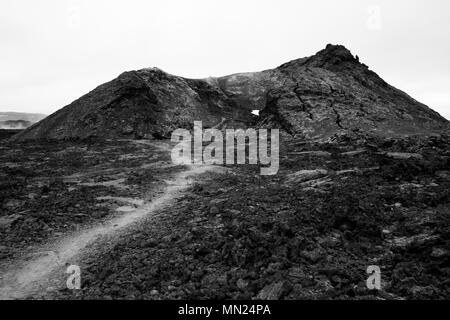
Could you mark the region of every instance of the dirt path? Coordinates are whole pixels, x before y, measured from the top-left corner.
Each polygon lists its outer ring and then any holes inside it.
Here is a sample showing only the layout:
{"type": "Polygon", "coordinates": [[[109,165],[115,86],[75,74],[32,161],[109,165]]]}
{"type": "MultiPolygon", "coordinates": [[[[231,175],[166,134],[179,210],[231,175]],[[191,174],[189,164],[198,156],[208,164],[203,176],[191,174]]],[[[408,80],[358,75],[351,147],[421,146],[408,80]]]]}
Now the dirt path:
{"type": "Polygon", "coordinates": [[[171,205],[176,198],[180,197],[192,183],[197,175],[210,171],[216,171],[224,168],[206,165],[200,166],[189,165],[186,170],[179,173],[171,180],[167,181],[168,185],[160,196],[133,211],[127,212],[102,224],[93,226],[70,235],[55,243],[48,244],[35,252],[34,257],[26,261],[12,261],[9,265],[6,272],[1,272],[0,285],[0,299],[21,299],[34,296],[53,289],[54,284],[62,285],[61,281],[54,281],[58,274],[64,273],[64,266],[73,264],[77,257],[84,252],[87,246],[103,237],[117,234],[144,218],[150,216],[158,210],[171,205]]]}

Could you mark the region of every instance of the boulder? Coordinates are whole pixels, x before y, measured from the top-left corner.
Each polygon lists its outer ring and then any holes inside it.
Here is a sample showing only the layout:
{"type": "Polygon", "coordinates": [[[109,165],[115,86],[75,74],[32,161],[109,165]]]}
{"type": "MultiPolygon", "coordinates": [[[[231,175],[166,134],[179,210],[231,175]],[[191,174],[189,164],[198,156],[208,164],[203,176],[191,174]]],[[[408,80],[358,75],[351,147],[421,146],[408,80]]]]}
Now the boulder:
{"type": "Polygon", "coordinates": [[[285,281],[279,281],[270,284],[266,286],[258,293],[257,298],[257,299],[266,300],[278,300],[283,297],[287,290],[287,285],[285,281]]]}
{"type": "Polygon", "coordinates": [[[324,169],[315,169],[313,170],[301,170],[289,175],[288,176],[287,178],[288,182],[294,182],[298,183],[299,182],[303,182],[316,179],[323,177],[327,175],[328,171],[324,169]]]}

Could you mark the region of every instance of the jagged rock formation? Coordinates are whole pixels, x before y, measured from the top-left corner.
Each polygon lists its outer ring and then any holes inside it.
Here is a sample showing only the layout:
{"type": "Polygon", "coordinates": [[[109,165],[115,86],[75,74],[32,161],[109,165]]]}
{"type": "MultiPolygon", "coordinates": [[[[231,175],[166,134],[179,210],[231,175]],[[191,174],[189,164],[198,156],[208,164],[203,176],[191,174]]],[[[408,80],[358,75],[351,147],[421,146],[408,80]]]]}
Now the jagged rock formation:
{"type": "Polygon", "coordinates": [[[104,84],[16,136],[17,140],[80,138],[96,137],[101,138],[132,137],[168,137],[173,130],[180,127],[191,128],[194,120],[203,120],[204,127],[225,126],[233,128],[245,126],[254,122],[251,110],[261,110],[258,122],[259,127],[279,128],[289,134],[309,138],[326,137],[342,130],[359,130],[385,135],[397,135],[434,132],[448,128],[448,121],[424,105],[416,101],[403,92],[389,85],[356,58],[343,46],[328,45],[325,49],[313,56],[292,61],[273,69],[260,72],[237,74],[218,78],[188,79],[171,75],[155,68],[126,72],[110,82],[104,84]]]}
{"type": "Polygon", "coordinates": [[[410,134],[428,133],[442,130],[448,127],[449,122],[431,109],[415,100],[403,92],[389,85],[355,57],[343,46],[328,45],[325,49],[313,56],[288,62],[275,69],[261,72],[235,75],[218,79],[218,84],[225,93],[237,101],[251,105],[253,109],[260,109],[259,126],[282,129],[289,134],[312,138],[327,137],[341,130],[355,130],[388,136],[410,134]]]}

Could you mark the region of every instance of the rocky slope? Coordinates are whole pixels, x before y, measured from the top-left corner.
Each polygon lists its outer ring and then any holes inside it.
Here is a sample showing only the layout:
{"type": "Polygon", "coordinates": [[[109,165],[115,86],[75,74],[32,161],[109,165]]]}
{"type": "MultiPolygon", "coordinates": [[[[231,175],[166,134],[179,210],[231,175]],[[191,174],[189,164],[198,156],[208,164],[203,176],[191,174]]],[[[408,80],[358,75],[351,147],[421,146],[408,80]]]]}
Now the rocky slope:
{"type": "Polygon", "coordinates": [[[328,45],[325,49],[310,58],[295,60],[285,64],[276,69],[276,78],[283,80],[268,90],[264,109],[261,113],[261,124],[271,127],[280,127],[289,133],[302,135],[309,138],[329,136],[341,130],[361,131],[390,136],[423,133],[438,131],[448,127],[448,121],[426,106],[418,102],[403,92],[389,85],[365,65],[359,62],[359,58],[352,55],[345,47],[328,45]]]}
{"type": "Polygon", "coordinates": [[[102,138],[125,137],[135,137],[140,138],[153,136],[158,137],[168,136],[170,132],[179,127],[188,127],[193,125],[193,119],[202,120],[205,126],[212,126],[221,122],[223,118],[232,119],[234,125],[247,121],[248,114],[241,112],[234,102],[215,88],[208,85],[205,81],[186,79],[170,75],[156,68],[122,73],[118,78],[100,86],[17,136],[18,140],[43,138],[48,139],[81,138],[95,137],[102,138]]]}
{"type": "Polygon", "coordinates": [[[389,135],[424,133],[439,131],[448,127],[448,122],[437,113],[386,83],[342,46],[330,45],[313,56],[288,62],[275,69],[252,73],[236,74],[224,77],[193,80],[171,75],[155,68],[126,72],[110,82],[104,84],[25,131],[16,136],[16,140],[42,139],[134,137],[168,137],[176,127],[191,128],[194,120],[203,120],[205,128],[220,125],[234,128],[251,125],[255,122],[250,110],[262,110],[258,122],[261,127],[279,128],[289,134],[308,138],[327,137],[341,130],[360,130],[389,135]]]}

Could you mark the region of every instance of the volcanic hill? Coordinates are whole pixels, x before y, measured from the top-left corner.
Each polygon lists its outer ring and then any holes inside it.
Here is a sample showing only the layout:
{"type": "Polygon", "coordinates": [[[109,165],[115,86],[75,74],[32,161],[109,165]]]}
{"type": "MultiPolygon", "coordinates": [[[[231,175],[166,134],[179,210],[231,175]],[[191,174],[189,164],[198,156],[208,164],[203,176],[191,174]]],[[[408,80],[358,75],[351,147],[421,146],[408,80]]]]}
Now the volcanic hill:
{"type": "Polygon", "coordinates": [[[102,85],[14,137],[15,140],[47,139],[124,138],[167,138],[175,128],[191,128],[195,120],[203,120],[204,127],[241,128],[253,125],[270,128],[280,128],[287,134],[304,138],[319,138],[328,137],[340,131],[355,131],[392,136],[439,132],[448,129],[449,122],[428,107],[388,84],[343,46],[337,45],[328,45],[325,49],[312,56],[291,61],[276,68],[259,72],[236,74],[218,78],[190,79],[174,76],[156,68],[150,68],[122,73],[118,78],[102,85]],[[251,114],[251,110],[261,110],[258,119],[251,114]]]}

